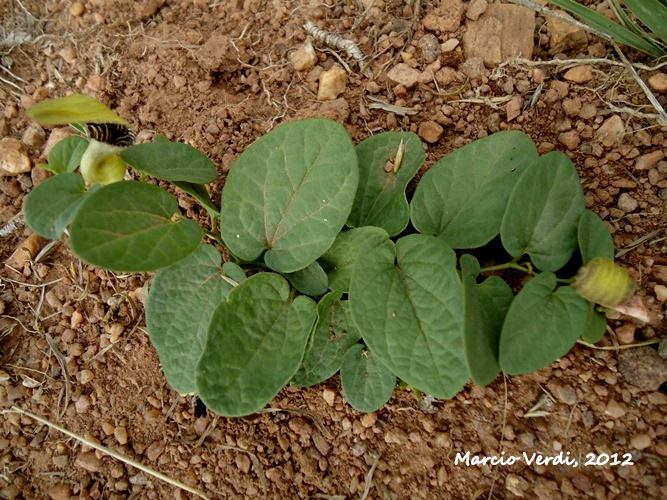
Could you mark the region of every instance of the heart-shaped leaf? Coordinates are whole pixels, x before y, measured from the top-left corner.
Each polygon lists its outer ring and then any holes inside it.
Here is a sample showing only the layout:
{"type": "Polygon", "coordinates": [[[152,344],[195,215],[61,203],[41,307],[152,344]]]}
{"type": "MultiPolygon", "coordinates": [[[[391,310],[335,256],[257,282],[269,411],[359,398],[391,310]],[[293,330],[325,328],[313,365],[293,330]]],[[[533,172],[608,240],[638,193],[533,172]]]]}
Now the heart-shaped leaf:
{"type": "Polygon", "coordinates": [[[157,351],[166,377],[172,388],[182,394],[195,392],[195,367],[203,351],[212,315],[219,304],[225,301],[233,286],[229,279],[225,279],[221,267],[221,257],[218,251],[210,245],[201,244],[191,255],[173,266],[158,271],[152,282],[146,306],[146,322],[150,338],[157,351]]]}
{"type": "Polygon", "coordinates": [[[303,295],[292,300],[288,282],[279,275],[267,272],[254,275],[245,280],[229,293],[227,302],[219,305],[212,318],[204,351],[197,366],[196,381],[199,395],[206,406],[221,416],[242,416],[255,412],[267,404],[292,377],[299,367],[311,329],[316,319],[316,303],[303,295]]]}
{"type": "Polygon", "coordinates": [[[522,172],[538,159],[535,143],[524,133],[517,131],[503,131],[473,142],[447,155],[430,168],[421,178],[411,202],[411,221],[420,233],[436,235],[442,238],[453,248],[475,248],[485,245],[499,233],[502,220],[511,193],[522,172]]]}
{"type": "Polygon", "coordinates": [[[72,249],[83,260],[93,265],[116,271],[137,272],[150,271],[170,266],[191,254],[200,243],[202,235],[201,227],[189,219],[170,220],[178,209],[178,201],[162,188],[141,182],[117,182],[105,186],[86,196],[72,223],[70,232],[72,249]]]}
{"type": "Polygon", "coordinates": [[[303,269],[323,254],[331,245],[349,215],[358,183],[358,172],[356,152],[344,128],[333,121],[322,119],[306,119],[281,125],[259,139],[242,153],[233,166],[226,180],[222,195],[221,228],[223,239],[233,254],[246,261],[257,260],[264,252],[264,261],[271,269],[287,273],[303,269]]]}
{"type": "Polygon", "coordinates": [[[502,244],[514,258],[527,253],[536,267],[543,271],[555,272],[566,264],[577,247],[577,225],[585,207],[584,194],[576,169],[567,155],[555,151],[543,155],[535,165],[524,172],[514,187],[502,222],[501,231],[502,244]]]}
{"type": "Polygon", "coordinates": [[[501,334],[499,352],[500,367],[506,374],[515,375],[536,371],[548,365],[568,352],[583,332],[588,316],[588,302],[579,296],[572,286],[564,286],[556,289],[557,279],[553,273],[544,272],[531,279],[514,299],[507,314],[501,334]]]}
{"type": "Polygon", "coordinates": [[[405,194],[405,190],[409,181],[413,178],[425,160],[424,148],[420,139],[417,135],[407,132],[384,132],[368,138],[356,147],[359,160],[359,185],[352,210],[347,221],[348,225],[353,227],[374,226],[384,228],[391,237],[404,230],[409,221],[409,207],[405,194]]]}
{"type": "Polygon", "coordinates": [[[398,240],[394,251],[383,246],[369,252],[357,261],[350,286],[349,297],[353,318],[370,350],[390,370],[409,385],[440,398],[452,398],[468,380],[468,371],[463,339],[464,319],[464,303],[463,288],[456,269],[456,257],[453,250],[441,239],[425,235],[410,235],[398,240]]]}

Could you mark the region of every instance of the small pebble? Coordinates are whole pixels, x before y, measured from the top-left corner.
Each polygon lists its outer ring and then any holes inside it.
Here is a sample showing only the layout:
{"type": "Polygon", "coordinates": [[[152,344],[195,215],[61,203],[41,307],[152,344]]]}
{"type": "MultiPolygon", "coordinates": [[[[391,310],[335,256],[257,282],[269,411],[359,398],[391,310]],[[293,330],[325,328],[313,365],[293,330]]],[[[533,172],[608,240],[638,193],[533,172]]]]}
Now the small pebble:
{"type": "Polygon", "coordinates": [[[616,402],[615,400],[610,400],[607,404],[607,406],[604,413],[614,419],[623,417],[626,413],[626,408],[625,404],[616,402]]]}
{"type": "Polygon", "coordinates": [[[23,143],[17,139],[7,137],[0,140],[0,173],[6,175],[16,175],[31,171],[31,162],[23,143]]]}
{"type": "Polygon", "coordinates": [[[665,153],[661,150],[657,150],[650,153],[645,154],[637,158],[635,165],[635,169],[640,170],[648,170],[654,167],[656,167],[659,162],[665,158],[665,153]]]}
{"type": "Polygon", "coordinates": [[[437,123],[433,121],[425,121],[420,124],[418,131],[418,135],[425,141],[429,143],[434,143],[438,141],[444,131],[443,127],[437,123]]]}
{"type": "Polygon", "coordinates": [[[336,393],[333,389],[327,388],[326,387],[323,391],[322,395],[323,399],[327,402],[328,405],[333,407],[335,401],[336,393]]]}
{"type": "Polygon", "coordinates": [[[402,85],[407,88],[410,88],[417,84],[421,71],[411,67],[404,63],[399,63],[387,72],[387,78],[394,82],[402,85]]]}
{"type": "Polygon", "coordinates": [[[100,471],[103,465],[102,460],[97,457],[95,453],[91,451],[92,452],[80,452],[75,461],[75,465],[89,472],[95,473],[100,471]]]}
{"type": "Polygon", "coordinates": [[[72,15],[76,17],[80,17],[85,11],[85,7],[83,3],[81,2],[76,2],[71,5],[70,10],[71,15],[72,15]]]}
{"type": "Polygon", "coordinates": [[[318,90],[318,100],[323,101],[328,101],[336,99],[339,95],[345,91],[347,83],[347,74],[344,69],[337,65],[334,65],[331,69],[322,73],[320,79],[318,90]]]}
{"type": "Polygon", "coordinates": [[[85,369],[87,370],[82,370],[79,375],[79,380],[81,384],[85,384],[93,380],[94,379],[94,375],[92,371],[85,369]]]}
{"type": "Polygon", "coordinates": [[[642,433],[636,435],[631,438],[630,443],[632,447],[638,450],[643,450],[651,446],[651,438],[647,433],[642,433]]]}
{"type": "Polygon", "coordinates": [[[318,60],[318,58],[310,39],[307,39],[298,49],[290,54],[290,61],[295,70],[298,71],[306,70],[314,67],[318,60]]]}
{"type": "Polygon", "coordinates": [[[627,193],[622,193],[619,197],[617,205],[619,209],[623,210],[626,213],[630,213],[637,209],[639,205],[638,201],[631,196],[627,193]]]}
{"type": "Polygon", "coordinates": [[[619,142],[625,130],[625,125],[622,118],[617,115],[613,115],[603,122],[596,134],[596,138],[606,147],[612,147],[618,142],[619,142]]]}
{"type": "Polygon", "coordinates": [[[654,292],[658,301],[663,303],[667,302],[667,286],[658,284],[654,286],[654,292]]]}
{"type": "Polygon", "coordinates": [[[128,434],[126,428],[123,426],[117,426],[114,430],[114,436],[116,440],[117,440],[119,444],[124,445],[128,442],[128,434]]]}
{"type": "Polygon", "coordinates": [[[648,81],[649,86],[654,90],[658,92],[667,92],[667,74],[659,72],[649,78],[648,81]]]}
{"type": "Polygon", "coordinates": [[[374,413],[367,413],[363,415],[361,419],[361,423],[363,427],[368,428],[372,427],[377,421],[377,414],[373,412],[374,413]]]}

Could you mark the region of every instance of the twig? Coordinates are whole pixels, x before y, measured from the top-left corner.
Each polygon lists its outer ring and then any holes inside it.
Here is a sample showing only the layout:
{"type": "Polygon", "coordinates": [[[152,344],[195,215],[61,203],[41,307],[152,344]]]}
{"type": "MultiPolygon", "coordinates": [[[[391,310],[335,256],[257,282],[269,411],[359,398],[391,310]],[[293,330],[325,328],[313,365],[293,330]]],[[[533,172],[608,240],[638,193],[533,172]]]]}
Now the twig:
{"type": "Polygon", "coordinates": [[[64,416],[71,397],[71,380],[67,368],[67,362],[65,358],[59,350],[53,338],[48,332],[44,332],[48,344],[61,367],[65,383],[65,392],[64,396],[65,400],[62,408],[58,412],[58,417],[61,418],[64,416]]]}
{"type": "Polygon", "coordinates": [[[381,454],[380,452],[377,452],[372,465],[365,477],[365,487],[362,495],[361,496],[361,500],[365,500],[370,492],[372,485],[372,480],[374,472],[379,462],[381,454]]]}
{"type": "Polygon", "coordinates": [[[653,237],[658,235],[667,229],[667,228],[663,227],[653,231],[645,235],[634,241],[627,246],[623,249],[619,251],[615,254],[615,258],[619,258],[628,253],[640,245],[653,237]]]}
{"type": "Polygon", "coordinates": [[[623,350],[633,348],[646,346],[656,344],[660,342],[659,339],[654,339],[632,344],[623,345],[607,346],[597,346],[593,344],[586,342],[582,340],[577,340],[577,343],[593,349],[602,350],[623,350]]]}
{"type": "Polygon", "coordinates": [[[2,410],[2,413],[18,413],[26,416],[38,422],[62,433],[90,447],[121,461],[126,464],[136,468],[154,477],[205,499],[211,498],[204,493],[199,491],[163,474],[153,470],[146,466],[130,458],[124,456],[114,451],[76,434],[48,420],[16,406],[12,406],[9,410],[2,410]]]}

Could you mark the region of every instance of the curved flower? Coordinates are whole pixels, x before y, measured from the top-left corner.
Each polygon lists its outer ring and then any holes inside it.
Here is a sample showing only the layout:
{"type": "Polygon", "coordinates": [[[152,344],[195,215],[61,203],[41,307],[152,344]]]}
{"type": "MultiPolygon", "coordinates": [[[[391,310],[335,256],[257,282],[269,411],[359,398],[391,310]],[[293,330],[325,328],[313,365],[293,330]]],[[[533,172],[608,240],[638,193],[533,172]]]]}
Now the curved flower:
{"type": "Polygon", "coordinates": [[[91,139],[89,144],[81,159],[80,168],[81,174],[85,181],[91,184],[99,184],[104,185],[123,180],[127,167],[125,163],[118,155],[124,148],[91,139]]]}

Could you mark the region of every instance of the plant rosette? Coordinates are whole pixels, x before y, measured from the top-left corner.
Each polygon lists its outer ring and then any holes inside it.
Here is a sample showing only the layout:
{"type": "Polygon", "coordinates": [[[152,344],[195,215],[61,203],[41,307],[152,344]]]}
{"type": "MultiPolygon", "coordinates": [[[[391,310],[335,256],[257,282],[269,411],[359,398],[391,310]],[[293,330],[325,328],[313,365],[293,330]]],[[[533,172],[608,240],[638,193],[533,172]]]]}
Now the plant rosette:
{"type": "MultiPolygon", "coordinates": [[[[585,207],[583,190],[573,162],[560,151],[539,156],[533,140],[520,131],[503,131],[475,141],[447,155],[426,171],[409,200],[405,190],[425,161],[424,145],[416,134],[385,131],[354,146],[342,125],[330,120],[314,118],[284,123],[261,137],[239,156],[224,183],[220,209],[210,200],[205,184],[217,179],[214,164],[194,148],[159,137],[150,144],[129,145],[111,153],[138,172],[141,180],[88,185],[76,172],[92,143],[88,137],[71,137],[58,144],[49,156],[49,167],[56,175],[36,187],[25,200],[24,211],[30,228],[54,240],[68,227],[72,249],[84,262],[115,271],[156,271],[146,303],[146,324],[170,385],[181,394],[196,393],[211,410],[223,416],[244,416],[263,408],[285,385],[313,386],[339,373],[346,398],[359,411],[374,411],[389,401],[399,379],[402,386],[440,398],[453,398],[470,379],[481,386],[492,382],[501,371],[511,375],[536,371],[566,354],[579,339],[595,343],[603,337],[607,320],[595,303],[620,307],[637,291],[633,279],[613,261],[614,245],[603,221],[585,207]],[[196,198],[211,215],[212,229],[205,231],[212,244],[204,243],[202,228],[179,214],[177,200],[167,191],[143,181],[148,176],[169,181],[196,198]],[[507,271],[526,273],[524,285],[513,289],[503,278],[507,271]],[[476,257],[483,252],[496,260],[482,267],[476,257]],[[231,258],[222,263],[221,246],[231,258]]],[[[58,123],[88,123],[92,116],[67,109],[55,119],[58,123]]],[[[53,106],[39,109],[32,118],[53,124],[53,106]]]]}

